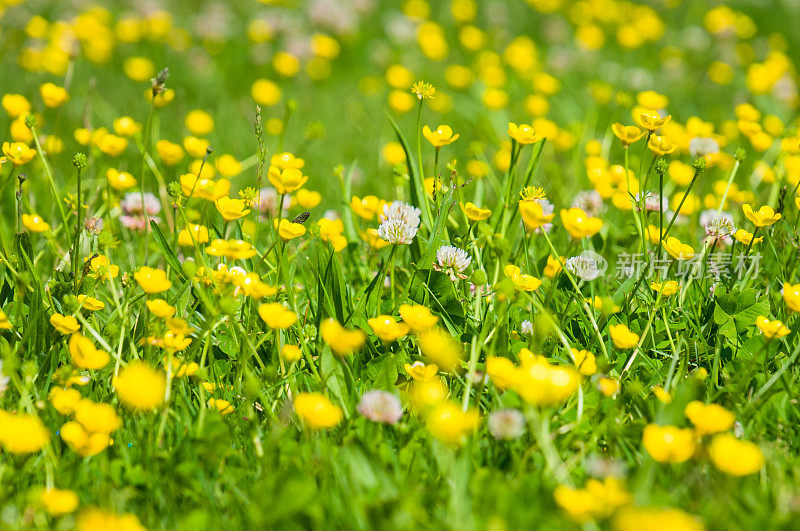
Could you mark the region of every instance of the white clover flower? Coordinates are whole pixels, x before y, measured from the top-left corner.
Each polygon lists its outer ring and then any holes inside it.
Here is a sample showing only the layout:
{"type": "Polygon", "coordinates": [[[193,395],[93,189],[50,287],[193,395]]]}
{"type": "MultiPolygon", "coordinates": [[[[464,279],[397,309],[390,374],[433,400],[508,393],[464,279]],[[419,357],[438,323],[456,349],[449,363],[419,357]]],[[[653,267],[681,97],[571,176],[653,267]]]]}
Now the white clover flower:
{"type": "Polygon", "coordinates": [[[402,406],[399,399],[393,394],[382,390],[371,390],[363,395],[357,408],[360,414],[372,421],[388,424],[395,424],[402,416],[402,406]]]}
{"type": "Polygon", "coordinates": [[[524,433],[525,425],[524,415],[519,410],[513,409],[501,409],[490,414],[488,420],[488,427],[495,439],[517,439],[524,433]]]}
{"type": "Polygon", "coordinates": [[[417,233],[418,227],[410,225],[409,223],[401,219],[387,219],[381,223],[378,229],[378,234],[380,238],[392,244],[410,244],[417,233]]]}
{"type": "Polygon", "coordinates": [[[565,268],[583,280],[588,281],[598,278],[602,272],[601,265],[594,255],[597,253],[585,252],[580,255],[568,259],[565,263],[565,268]]]}
{"type": "Polygon", "coordinates": [[[381,216],[381,221],[394,220],[401,220],[418,230],[420,223],[421,210],[401,201],[394,201],[393,203],[384,205],[383,212],[381,216]]]}
{"type": "Polygon", "coordinates": [[[533,326],[531,321],[529,320],[523,320],[520,326],[520,331],[522,335],[527,336],[532,336],[533,334],[533,326]]]}
{"type": "Polygon", "coordinates": [[[454,282],[459,278],[467,278],[462,272],[471,264],[471,257],[463,250],[453,246],[442,245],[437,251],[437,260],[438,264],[433,265],[434,269],[448,274],[454,282]]]}
{"type": "Polygon", "coordinates": [[[712,209],[702,212],[700,216],[700,225],[704,228],[706,235],[710,241],[718,240],[729,246],[732,242],[732,236],[736,231],[733,216],[727,212],[721,212],[712,209]]]}
{"type": "MultiPolygon", "coordinates": [[[[543,215],[551,215],[554,211],[554,205],[549,201],[545,198],[539,198],[534,200],[541,205],[543,215]]],[[[541,227],[534,230],[535,233],[540,233],[543,231],[548,233],[552,230],[553,224],[551,223],[544,223],[541,227]]]]}
{"type": "Polygon", "coordinates": [[[717,141],[709,137],[695,137],[690,140],[689,150],[692,157],[701,157],[710,154],[719,152],[719,145],[717,141]]]}

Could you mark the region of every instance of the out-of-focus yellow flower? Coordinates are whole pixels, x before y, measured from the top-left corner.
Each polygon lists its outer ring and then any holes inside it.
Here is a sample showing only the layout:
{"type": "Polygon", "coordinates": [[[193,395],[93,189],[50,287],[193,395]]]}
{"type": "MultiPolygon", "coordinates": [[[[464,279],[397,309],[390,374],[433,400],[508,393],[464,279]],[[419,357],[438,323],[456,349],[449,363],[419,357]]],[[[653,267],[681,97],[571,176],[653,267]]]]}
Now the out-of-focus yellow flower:
{"type": "Polygon", "coordinates": [[[586,350],[579,350],[572,347],[571,351],[574,363],[581,373],[586,376],[591,376],[597,372],[596,359],[594,354],[586,350]]]}
{"type": "Polygon", "coordinates": [[[222,399],[217,399],[213,398],[209,398],[207,403],[208,407],[216,410],[222,415],[228,415],[234,411],[234,407],[229,401],[222,399]]]}
{"type": "Polygon", "coordinates": [[[269,328],[276,330],[282,330],[288,328],[297,321],[298,317],[296,313],[277,302],[265,303],[260,305],[258,311],[259,315],[269,328]]]}
{"type": "Polygon", "coordinates": [[[438,322],[439,318],[433,314],[428,307],[420,305],[402,304],[399,308],[400,315],[403,320],[412,330],[417,331],[427,330],[432,327],[438,322]]]}
{"type": "Polygon", "coordinates": [[[207,226],[196,224],[189,224],[188,227],[183,228],[179,233],[178,238],[178,245],[188,247],[194,246],[196,243],[200,244],[209,242],[209,232],[207,226]]]}
{"type": "Polygon", "coordinates": [[[618,324],[609,326],[609,333],[616,347],[620,349],[629,349],[635,347],[638,343],[640,338],[639,335],[629,330],[627,326],[623,324],[618,324]]]}
{"type": "Polygon", "coordinates": [[[321,203],[322,197],[320,193],[316,191],[307,190],[307,189],[302,188],[297,191],[295,197],[298,203],[302,208],[310,210],[317,206],[321,203]]]}
{"type": "Polygon", "coordinates": [[[278,219],[274,219],[273,223],[281,238],[285,240],[290,240],[301,236],[306,233],[306,229],[302,224],[293,222],[285,218],[278,221],[278,219]]]}
{"type": "Polygon", "coordinates": [[[559,365],[552,365],[545,359],[541,357],[535,357],[529,361],[525,361],[517,371],[514,380],[511,384],[512,389],[527,402],[536,406],[553,406],[561,403],[575,393],[579,389],[581,377],[575,366],[559,365]]]}
{"type": "Polygon", "coordinates": [[[362,330],[358,329],[349,329],[345,328],[334,319],[330,318],[322,322],[320,326],[320,334],[323,340],[331,349],[336,354],[340,356],[348,355],[360,349],[366,340],[366,336],[362,330]]]}
{"type": "Polygon", "coordinates": [[[465,412],[456,404],[449,402],[444,402],[432,408],[426,416],[426,425],[431,434],[436,438],[445,443],[455,445],[462,443],[468,434],[474,431],[478,424],[479,420],[479,416],[477,411],[473,409],[469,409],[465,412]]]}
{"type": "Polygon", "coordinates": [[[110,360],[110,356],[107,352],[97,349],[91,340],[79,333],[71,334],[68,346],[74,365],[81,368],[90,369],[100,369],[106,366],[110,360]]]}
{"type": "Polygon", "coordinates": [[[291,363],[295,362],[301,359],[302,355],[302,351],[300,347],[296,345],[287,344],[283,346],[280,352],[280,357],[285,361],[291,363]]]}
{"type": "Polygon", "coordinates": [[[757,227],[762,227],[771,225],[778,221],[782,217],[780,213],[776,213],[770,206],[765,205],[760,207],[758,211],[753,211],[751,205],[746,203],[742,207],[744,215],[757,227]]]}
{"type": "Polygon", "coordinates": [[[171,281],[167,279],[166,272],[160,269],[156,269],[145,266],[142,266],[134,275],[134,279],[146,293],[158,293],[166,291],[170,289],[172,285],[171,281]]]}
{"type": "Polygon", "coordinates": [[[705,527],[700,520],[693,516],[677,509],[657,507],[630,507],[621,508],[613,520],[613,530],[618,531],[665,530],[696,531],[705,531],[705,527]]]}
{"type": "Polygon", "coordinates": [[[0,104],[6,112],[10,118],[14,119],[22,116],[23,117],[29,113],[31,109],[31,104],[23,95],[17,94],[9,94],[4,94],[0,103],[0,104]]]}
{"type": "Polygon", "coordinates": [[[691,458],[695,451],[695,433],[690,429],[683,429],[673,426],[661,426],[654,424],[649,424],[644,428],[642,443],[644,447],[654,460],[665,463],[682,463],[691,458]]]}
{"type": "Polygon", "coordinates": [[[22,142],[13,142],[15,143],[4,142],[2,146],[2,150],[7,159],[15,165],[23,165],[33,159],[36,154],[36,150],[31,148],[26,144],[22,142]]]}
{"type": "Polygon", "coordinates": [[[155,299],[147,300],[145,303],[150,312],[163,319],[174,316],[176,308],[163,299],[157,298],[155,299]]]}
{"type": "Polygon", "coordinates": [[[548,255],[547,260],[546,266],[543,270],[543,274],[548,277],[551,278],[555,277],[562,269],[562,264],[564,261],[564,257],[555,258],[551,255],[548,255]]]}
{"type": "Polygon", "coordinates": [[[524,145],[536,143],[544,138],[543,134],[535,130],[531,125],[523,124],[518,125],[513,122],[509,122],[508,131],[509,136],[520,144],[524,145]]]}
{"type": "Polygon", "coordinates": [[[210,245],[206,247],[206,253],[210,255],[219,257],[223,256],[235,260],[245,260],[251,258],[257,254],[252,244],[243,240],[227,240],[215,239],[210,245]]]}
{"type": "Polygon", "coordinates": [[[435,364],[427,364],[427,365],[420,361],[417,361],[412,364],[405,364],[404,368],[408,376],[417,381],[427,381],[435,378],[438,371],[438,366],[435,364]]]}
{"type": "Polygon", "coordinates": [[[202,137],[210,133],[214,128],[214,121],[210,114],[200,109],[196,109],[187,113],[185,120],[185,127],[194,135],[202,137]]]}
{"type": "Polygon", "coordinates": [[[764,467],[764,455],[758,446],[752,442],[740,440],[730,433],[722,433],[715,436],[709,447],[708,452],[715,466],[724,473],[733,476],[743,476],[756,473],[764,467]]]}
{"type": "Polygon", "coordinates": [[[50,229],[50,227],[40,216],[33,214],[24,214],[20,217],[22,218],[22,223],[26,229],[32,232],[38,232],[36,233],[44,232],[50,229]]]}
{"type": "Polygon", "coordinates": [[[75,511],[79,504],[79,499],[76,493],[72,490],[66,489],[48,488],[50,489],[42,489],[39,495],[39,500],[47,512],[52,516],[58,516],[71,513],[75,511]]]}
{"type": "Polygon", "coordinates": [[[142,361],[133,361],[120,371],[119,375],[114,380],[114,386],[121,401],[130,408],[136,410],[150,410],[158,407],[164,403],[166,387],[166,378],[163,371],[159,371],[142,361]]]}
{"type": "Polygon", "coordinates": [[[607,377],[603,377],[598,380],[597,385],[598,390],[606,397],[610,397],[614,395],[619,392],[620,388],[620,384],[619,380],[613,378],[607,377]]]}
{"type": "Polygon", "coordinates": [[[131,173],[124,171],[119,171],[114,168],[109,168],[106,173],[107,178],[110,186],[116,190],[122,191],[133,187],[138,183],[131,173]]]}
{"type": "Polygon", "coordinates": [[[0,409],[0,446],[3,450],[12,454],[28,454],[40,451],[50,439],[50,434],[38,416],[21,413],[12,414],[0,409]]]}
{"type": "Polygon", "coordinates": [[[390,343],[408,334],[409,330],[409,326],[403,322],[398,322],[394,317],[387,315],[382,315],[367,320],[370,327],[377,336],[385,343],[390,343]]]}
{"type": "Polygon", "coordinates": [[[436,130],[432,131],[426,124],[423,128],[423,135],[434,147],[439,148],[451,144],[459,138],[460,134],[453,134],[453,131],[451,127],[447,125],[439,125],[436,130]]]}
{"type": "Polygon", "coordinates": [[[800,284],[793,285],[785,281],[782,288],[782,296],[785,303],[792,311],[800,312],[800,284]]]}
{"type": "Polygon", "coordinates": [[[282,94],[280,87],[272,81],[267,79],[257,79],[251,87],[251,95],[258,105],[267,107],[275,105],[280,102],[282,94]]]}
{"type": "Polygon", "coordinates": [[[706,404],[696,400],[689,403],[685,408],[684,412],[687,417],[693,424],[698,435],[710,434],[729,430],[733,426],[735,419],[734,414],[725,408],[716,404],[706,404]]]}
{"type": "Polygon", "coordinates": [[[663,297],[668,297],[678,292],[680,288],[680,285],[677,281],[671,280],[663,282],[655,281],[650,284],[651,289],[662,294],[663,297]]]}
{"type": "Polygon", "coordinates": [[[39,88],[40,95],[46,107],[51,108],[55,108],[60,106],[69,101],[69,94],[64,88],[49,82],[41,85],[39,88]]]}
{"type": "Polygon", "coordinates": [[[351,209],[358,216],[365,220],[371,220],[380,209],[381,202],[375,195],[369,195],[362,198],[357,197],[359,196],[353,196],[350,203],[351,209]]]}
{"type": "Polygon", "coordinates": [[[783,323],[779,320],[776,319],[771,321],[766,317],[760,314],[756,319],[756,325],[767,339],[772,339],[784,337],[790,333],[790,329],[783,323]]]}
{"type": "Polygon", "coordinates": [[[65,316],[59,313],[54,313],[49,319],[52,326],[61,333],[65,335],[69,335],[75,333],[80,329],[80,325],[75,317],[71,316],[65,316]]]}
{"type": "Polygon", "coordinates": [[[101,310],[105,308],[105,303],[96,298],[82,294],[77,296],[78,301],[82,308],[86,309],[90,311],[97,311],[101,310]]]}
{"type": "Polygon", "coordinates": [[[340,423],[343,417],[343,413],[341,408],[333,403],[326,397],[319,393],[310,393],[305,392],[298,393],[294,399],[294,409],[298,416],[305,425],[312,429],[324,429],[334,427],[340,423]]]}
{"type": "Polygon", "coordinates": [[[122,137],[112,134],[106,134],[98,141],[97,146],[100,151],[111,157],[116,157],[122,154],[128,146],[129,142],[127,138],[122,137]]]}
{"type": "Polygon", "coordinates": [[[491,216],[492,212],[491,210],[481,208],[475,205],[471,202],[466,202],[468,203],[462,205],[462,208],[468,218],[472,221],[481,221],[487,219],[491,216]]]}
{"type": "Polygon", "coordinates": [[[439,366],[443,371],[453,371],[459,369],[463,354],[462,344],[447,332],[438,327],[432,327],[425,330],[417,332],[417,343],[424,355],[439,366]]]}
{"type": "Polygon", "coordinates": [[[505,275],[512,281],[516,288],[522,291],[531,292],[537,290],[541,285],[541,280],[533,276],[522,273],[519,267],[512,264],[505,265],[504,271],[505,275]]]}
{"type": "Polygon", "coordinates": [[[230,181],[226,179],[220,179],[216,181],[206,178],[200,178],[191,172],[180,176],[180,181],[182,192],[188,197],[199,197],[211,201],[215,201],[223,197],[227,196],[230,190],[230,181]]]}
{"type": "Polygon", "coordinates": [[[544,214],[542,205],[538,201],[520,200],[519,203],[519,210],[525,225],[528,230],[535,230],[552,221],[554,213],[544,214]]]}

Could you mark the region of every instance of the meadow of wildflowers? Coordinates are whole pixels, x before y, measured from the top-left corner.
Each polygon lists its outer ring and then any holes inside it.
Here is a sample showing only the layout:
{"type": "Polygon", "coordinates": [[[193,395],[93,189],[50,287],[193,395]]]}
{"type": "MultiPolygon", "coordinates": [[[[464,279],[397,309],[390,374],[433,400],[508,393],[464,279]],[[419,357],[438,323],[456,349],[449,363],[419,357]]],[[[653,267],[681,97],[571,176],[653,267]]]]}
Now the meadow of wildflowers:
{"type": "Polygon", "coordinates": [[[800,231],[799,3],[791,0],[230,0],[177,1],[0,0],[0,529],[605,529],[624,530],[792,529],[800,516],[800,231]]]}

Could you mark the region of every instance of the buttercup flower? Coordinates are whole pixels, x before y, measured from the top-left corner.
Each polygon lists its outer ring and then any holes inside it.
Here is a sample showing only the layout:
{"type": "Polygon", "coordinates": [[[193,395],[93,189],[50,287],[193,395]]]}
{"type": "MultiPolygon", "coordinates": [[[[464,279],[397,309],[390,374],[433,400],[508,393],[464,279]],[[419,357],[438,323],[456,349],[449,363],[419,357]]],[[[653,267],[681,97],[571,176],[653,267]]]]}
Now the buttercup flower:
{"type": "Polygon", "coordinates": [[[37,452],[43,448],[50,438],[50,434],[39,417],[22,413],[10,413],[0,409],[0,446],[5,452],[22,455],[37,452]]]}
{"type": "Polygon", "coordinates": [[[97,349],[91,340],[79,333],[71,334],[68,346],[74,364],[78,367],[88,369],[100,369],[106,366],[110,360],[110,356],[107,352],[97,349]]]}
{"type": "Polygon", "coordinates": [[[735,476],[743,476],[756,473],[764,467],[764,458],[763,454],[758,446],[748,441],[743,441],[728,433],[723,433],[714,437],[708,450],[709,455],[717,468],[728,475],[735,476]]]}
{"type": "Polygon", "coordinates": [[[639,127],[650,131],[654,131],[662,127],[670,121],[671,117],[670,115],[663,117],[661,117],[658,111],[644,108],[636,108],[633,112],[633,117],[639,127]]]}
{"type": "Polygon", "coordinates": [[[48,231],[50,227],[40,216],[36,215],[23,214],[21,217],[22,219],[22,223],[25,227],[29,231],[38,233],[48,231]]]}
{"type": "Polygon", "coordinates": [[[691,259],[694,255],[694,250],[689,244],[684,244],[676,237],[671,236],[662,241],[662,245],[667,252],[674,258],[678,260],[686,260],[691,259]]]}
{"type": "Polygon", "coordinates": [[[284,218],[279,221],[275,218],[274,225],[282,239],[289,240],[302,236],[306,232],[306,228],[302,224],[293,222],[284,218]]]}
{"type": "Polygon", "coordinates": [[[762,333],[767,339],[773,339],[787,336],[790,332],[789,328],[779,320],[776,319],[771,321],[766,317],[760,314],[756,319],[756,325],[762,333]]]}
{"type": "Polygon", "coordinates": [[[620,123],[614,123],[612,126],[612,131],[617,138],[621,141],[624,147],[626,147],[642,138],[646,132],[635,126],[626,126],[620,123]]]}
{"type": "Polygon", "coordinates": [[[381,315],[367,320],[370,327],[383,342],[390,343],[408,334],[409,328],[407,324],[398,321],[390,315],[381,315]]]}
{"type": "Polygon", "coordinates": [[[525,145],[535,143],[543,139],[545,135],[537,131],[531,126],[527,124],[520,124],[519,126],[513,122],[509,122],[508,131],[509,136],[520,144],[525,145]]]}
{"type": "Polygon", "coordinates": [[[170,289],[173,283],[167,279],[165,271],[158,269],[154,269],[143,265],[134,275],[134,279],[146,293],[158,293],[166,291],[170,289]]]}
{"type": "Polygon", "coordinates": [[[686,407],[684,412],[695,427],[695,431],[700,435],[710,434],[728,430],[733,426],[735,419],[734,414],[728,410],[716,404],[705,404],[699,401],[692,401],[686,407]]]}
{"type": "Polygon", "coordinates": [[[554,218],[554,213],[545,213],[542,204],[537,201],[520,200],[519,205],[519,210],[525,225],[528,230],[533,230],[538,229],[550,222],[554,218]]]}
{"type": "Polygon", "coordinates": [[[39,88],[40,95],[45,106],[51,108],[55,108],[61,106],[69,100],[69,94],[64,88],[48,82],[41,85],[39,88]]]}
{"type": "Polygon", "coordinates": [[[567,210],[561,210],[561,219],[564,225],[565,229],[569,232],[572,237],[577,238],[589,237],[597,234],[603,226],[603,222],[600,218],[594,217],[590,217],[580,208],[574,207],[567,210]]]}
{"type": "Polygon", "coordinates": [[[275,302],[271,303],[260,304],[258,311],[259,315],[269,328],[279,330],[286,329],[296,322],[298,318],[297,314],[287,308],[280,303],[275,302]]]}
{"type": "Polygon", "coordinates": [[[39,496],[40,501],[48,513],[53,516],[58,516],[71,513],[75,511],[79,504],[79,499],[76,493],[72,490],[64,489],[51,488],[49,489],[42,489],[39,496]]]}
{"type": "Polygon", "coordinates": [[[250,213],[250,209],[247,209],[245,202],[241,199],[232,199],[228,197],[221,197],[214,203],[217,209],[226,221],[230,221],[238,219],[245,216],[250,213]]]}
{"type": "Polygon", "coordinates": [[[155,370],[147,363],[140,361],[133,361],[121,370],[119,374],[114,380],[114,386],[121,401],[130,408],[136,410],[150,410],[158,407],[164,402],[166,387],[166,378],[164,372],[155,370]]]}
{"type": "Polygon", "coordinates": [[[754,234],[749,232],[745,229],[739,229],[735,232],[734,236],[736,240],[745,245],[754,245],[762,242],[764,238],[763,236],[754,238],[754,234]]]}
{"type": "Polygon", "coordinates": [[[2,147],[3,154],[7,157],[9,161],[16,165],[23,165],[33,159],[36,154],[36,150],[31,148],[26,144],[22,142],[13,142],[15,143],[4,142],[2,147]]]}
{"type": "Polygon", "coordinates": [[[620,349],[627,349],[635,347],[638,343],[639,339],[639,335],[629,330],[628,327],[623,324],[618,324],[609,326],[609,333],[616,347],[620,349]]]}
{"type": "Polygon", "coordinates": [[[451,127],[447,125],[439,125],[437,129],[433,131],[426,124],[422,131],[423,135],[434,147],[439,148],[451,144],[459,138],[460,134],[453,134],[453,131],[451,127]]]}
{"type": "Polygon", "coordinates": [[[778,221],[782,217],[780,213],[776,213],[770,206],[764,205],[757,211],[753,211],[751,205],[746,203],[741,207],[746,217],[757,227],[763,227],[771,225],[778,221]]]}
{"type": "Polygon", "coordinates": [[[325,396],[319,393],[310,393],[304,392],[298,393],[294,399],[294,409],[298,416],[305,425],[313,429],[324,429],[334,427],[342,421],[343,413],[340,407],[334,404],[325,396]]]}
{"type": "Polygon", "coordinates": [[[270,182],[275,188],[278,194],[287,194],[292,193],[300,189],[308,180],[308,176],[303,175],[302,171],[298,168],[294,167],[289,167],[282,169],[276,166],[270,166],[267,176],[270,182]]]}
{"type": "Polygon", "coordinates": [[[462,205],[463,210],[467,216],[471,221],[479,221],[487,219],[491,216],[492,212],[491,210],[478,207],[471,202],[466,202],[468,203],[462,205]]]}
{"type": "Polygon", "coordinates": [[[541,285],[541,280],[533,276],[522,273],[519,267],[512,264],[505,265],[504,271],[505,275],[511,280],[518,289],[529,292],[537,290],[541,285]]]}
{"type": "Polygon", "coordinates": [[[649,424],[644,428],[642,443],[645,449],[656,461],[670,463],[682,463],[691,458],[695,450],[695,435],[692,430],[678,428],[674,426],[661,426],[654,424],[649,424]]]}
{"type": "Polygon", "coordinates": [[[400,315],[403,320],[412,330],[417,331],[425,330],[432,327],[437,323],[439,318],[431,313],[430,309],[425,306],[419,305],[402,304],[399,308],[400,315]]]}
{"type": "Polygon", "coordinates": [[[457,405],[451,402],[444,402],[431,409],[426,418],[426,426],[433,436],[445,443],[457,445],[463,442],[468,434],[476,428],[479,420],[479,416],[477,411],[470,409],[465,412],[457,405]]]}
{"type": "Polygon", "coordinates": [[[336,320],[331,318],[322,322],[320,326],[320,334],[323,340],[331,349],[336,354],[340,356],[344,356],[352,353],[361,348],[366,340],[366,335],[359,329],[350,330],[343,327],[336,320]]]}
{"type": "Polygon", "coordinates": [[[65,316],[59,313],[55,313],[50,316],[50,322],[52,326],[61,333],[65,335],[69,335],[75,333],[80,329],[80,325],[75,317],[71,316],[65,316]]]}

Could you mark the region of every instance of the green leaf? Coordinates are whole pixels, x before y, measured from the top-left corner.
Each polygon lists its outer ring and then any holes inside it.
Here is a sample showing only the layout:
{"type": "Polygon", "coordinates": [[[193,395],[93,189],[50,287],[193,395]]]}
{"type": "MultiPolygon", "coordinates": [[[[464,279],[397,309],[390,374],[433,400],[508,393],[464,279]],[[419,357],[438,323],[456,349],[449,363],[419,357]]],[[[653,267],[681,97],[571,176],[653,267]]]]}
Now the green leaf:
{"type": "Polygon", "coordinates": [[[181,267],[179,260],[157,224],[152,220],[150,220],[150,226],[155,238],[155,240],[163,257],[171,269],[175,271],[182,279],[186,280],[186,276],[181,267]]]}
{"type": "Polygon", "coordinates": [[[428,205],[424,187],[424,180],[421,169],[416,167],[414,158],[409,148],[408,143],[398,125],[388,112],[384,112],[396,136],[404,151],[410,174],[410,197],[413,204],[419,206],[423,213],[423,220],[427,228],[430,230],[432,226],[432,217],[428,205]]]}

